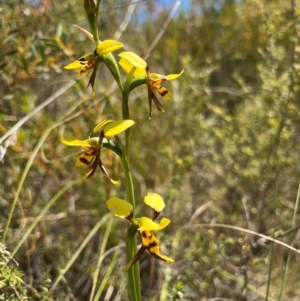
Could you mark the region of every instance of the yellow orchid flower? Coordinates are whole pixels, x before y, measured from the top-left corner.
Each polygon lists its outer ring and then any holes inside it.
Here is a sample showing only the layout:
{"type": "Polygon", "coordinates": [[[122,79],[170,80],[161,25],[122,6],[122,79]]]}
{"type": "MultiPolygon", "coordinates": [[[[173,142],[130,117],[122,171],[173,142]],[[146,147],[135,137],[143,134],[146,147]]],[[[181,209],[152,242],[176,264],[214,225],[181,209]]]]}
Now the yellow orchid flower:
{"type": "Polygon", "coordinates": [[[147,63],[139,56],[132,52],[123,52],[119,54],[120,59],[119,64],[122,68],[127,74],[135,67],[135,70],[133,75],[134,77],[143,76],[147,77],[148,94],[149,108],[149,119],[151,119],[152,111],[152,100],[159,111],[164,112],[162,105],[155,94],[156,91],[162,98],[169,99],[171,98],[171,94],[165,87],[161,86],[163,82],[176,79],[185,71],[183,70],[178,74],[162,75],[155,73],[150,73],[148,69],[147,63]]]}
{"type": "MultiPolygon", "coordinates": [[[[102,60],[108,66],[112,73],[116,76],[119,74],[119,70],[116,67],[116,63],[114,58],[111,52],[115,51],[123,47],[123,44],[115,40],[104,40],[102,43],[100,40],[96,40],[96,44],[97,46],[93,53],[89,53],[84,55],[74,62],[71,63],[63,68],[70,70],[71,69],[77,69],[80,76],[86,73],[90,69],[94,69],[89,80],[88,86],[91,85],[93,90],[98,66],[102,60]]],[[[96,36],[94,30],[94,36],[89,32],[78,25],[74,25],[74,27],[86,36],[90,40],[95,43],[94,37],[98,36],[98,33],[96,36]]]]}
{"type": "Polygon", "coordinates": [[[89,167],[85,175],[86,178],[90,178],[95,172],[98,165],[103,173],[114,185],[119,183],[111,179],[102,162],[100,156],[101,151],[101,147],[104,136],[103,131],[102,131],[99,138],[91,138],[84,140],[67,140],[63,138],[65,137],[60,137],[60,141],[64,144],[70,146],[80,146],[86,150],[76,161],[76,166],[89,166],[89,167]]]}
{"type": "Polygon", "coordinates": [[[148,193],[144,199],[145,203],[151,207],[154,211],[154,217],[151,219],[147,217],[134,218],[133,213],[133,206],[128,202],[124,200],[120,199],[116,197],[111,197],[107,202],[107,207],[115,216],[127,219],[130,223],[136,227],[139,232],[141,240],[142,245],[136,255],[131,259],[123,270],[125,272],[133,265],[137,262],[143,253],[148,250],[150,254],[156,258],[170,263],[174,262],[174,260],[165,255],[160,253],[159,246],[159,242],[155,235],[153,231],[161,230],[168,226],[170,220],[166,218],[162,219],[159,224],[154,221],[165,206],[163,199],[158,194],[152,193],[148,193]]]}
{"type": "Polygon", "coordinates": [[[151,255],[160,260],[162,260],[169,263],[173,263],[174,261],[173,259],[161,253],[160,254],[159,246],[159,242],[155,235],[154,235],[153,231],[141,231],[140,234],[142,245],[135,256],[130,260],[123,270],[125,272],[129,270],[131,266],[133,266],[143,254],[147,249],[151,255]]]}
{"type": "Polygon", "coordinates": [[[134,121],[130,120],[122,120],[116,121],[105,119],[98,124],[94,129],[91,135],[97,132],[101,132],[100,133],[99,137],[91,137],[85,140],[67,140],[63,137],[60,137],[60,141],[64,144],[70,146],[79,146],[85,149],[85,151],[76,161],[76,166],[89,166],[88,170],[85,175],[86,178],[90,178],[95,172],[98,165],[104,175],[114,184],[118,184],[118,182],[113,180],[109,175],[104,166],[102,162],[100,157],[103,139],[106,137],[111,137],[117,135],[121,133],[134,124],[134,121]]]}
{"type": "Polygon", "coordinates": [[[81,57],[74,62],[71,63],[64,67],[66,69],[70,70],[75,69],[79,69],[79,75],[83,75],[87,70],[94,68],[97,62],[97,57],[121,49],[123,46],[123,44],[115,40],[105,40],[99,44],[96,48],[94,52],[95,53],[89,53],[81,57]]]}

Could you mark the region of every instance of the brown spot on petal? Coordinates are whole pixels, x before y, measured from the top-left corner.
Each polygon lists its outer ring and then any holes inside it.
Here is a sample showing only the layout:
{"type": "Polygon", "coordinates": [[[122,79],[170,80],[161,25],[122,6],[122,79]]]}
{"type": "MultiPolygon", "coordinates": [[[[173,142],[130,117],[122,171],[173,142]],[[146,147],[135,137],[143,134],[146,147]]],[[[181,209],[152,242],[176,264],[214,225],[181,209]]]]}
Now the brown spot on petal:
{"type": "Polygon", "coordinates": [[[150,249],[159,245],[159,244],[153,241],[154,242],[149,243],[147,247],[148,248],[150,249]]]}
{"type": "Polygon", "coordinates": [[[166,91],[162,91],[160,94],[163,98],[168,92],[168,90],[164,90],[166,91]]]}
{"type": "Polygon", "coordinates": [[[87,165],[91,162],[90,161],[83,157],[80,157],[79,159],[83,164],[87,165]]]}

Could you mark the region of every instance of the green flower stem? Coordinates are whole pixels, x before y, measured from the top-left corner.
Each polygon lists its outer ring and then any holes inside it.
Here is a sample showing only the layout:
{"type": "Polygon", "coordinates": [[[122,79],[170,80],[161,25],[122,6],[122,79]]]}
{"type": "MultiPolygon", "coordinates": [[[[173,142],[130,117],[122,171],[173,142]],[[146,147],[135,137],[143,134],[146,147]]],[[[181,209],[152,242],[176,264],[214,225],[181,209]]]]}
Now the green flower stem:
{"type": "MultiPolygon", "coordinates": [[[[131,82],[133,78],[134,73],[136,69],[137,68],[132,68],[131,72],[128,75],[127,79],[125,83],[123,94],[122,105],[122,111],[123,119],[130,119],[129,109],[129,105],[128,102],[130,90],[131,82]]],[[[127,129],[125,133],[125,153],[128,160],[128,161],[129,162],[130,149],[130,129],[127,129]]],[[[129,166],[129,164],[128,162],[128,166],[129,166]]]]}
{"type": "MultiPolygon", "coordinates": [[[[129,161],[130,151],[130,129],[125,130],[125,150],[122,154],[122,161],[124,169],[126,181],[126,200],[133,205],[133,211],[135,208],[135,203],[134,188],[131,174],[130,169],[129,161]]],[[[136,262],[128,271],[128,278],[131,301],[141,301],[140,271],[139,273],[139,262],[136,262]]],[[[136,228],[130,225],[127,232],[126,243],[126,247],[127,263],[134,257],[137,252],[136,228]]],[[[130,90],[130,85],[135,69],[133,69],[130,73],[125,83],[124,89],[122,92],[122,115],[123,119],[130,119],[129,109],[128,102],[130,90]]]]}
{"type": "Polygon", "coordinates": [[[124,90],[122,82],[119,68],[117,63],[112,53],[108,53],[108,54],[102,56],[102,58],[104,62],[112,74],[117,83],[122,94],[124,90]]]}
{"type": "MultiPolygon", "coordinates": [[[[129,288],[130,296],[132,301],[140,301],[141,299],[140,279],[139,270],[139,262],[137,262],[128,270],[128,274],[129,288]]],[[[127,233],[126,244],[126,250],[127,260],[129,261],[134,257],[137,252],[136,229],[136,227],[129,225],[127,233]]]]}
{"type": "Polygon", "coordinates": [[[127,159],[126,154],[123,153],[122,157],[122,161],[124,169],[126,181],[126,200],[133,205],[133,211],[135,208],[135,200],[133,183],[131,173],[129,167],[129,163],[127,159]]]}
{"type": "MultiPolygon", "coordinates": [[[[122,111],[123,119],[130,119],[128,101],[128,96],[125,92],[123,95],[122,107],[122,111]]],[[[128,168],[129,170],[129,164],[130,146],[130,129],[127,129],[125,132],[125,155],[127,160],[128,168]]]]}
{"type": "MultiPolygon", "coordinates": [[[[130,293],[131,301],[140,301],[141,299],[140,277],[139,270],[139,263],[137,262],[128,270],[128,274],[129,288],[130,293]]],[[[124,169],[126,181],[126,200],[132,204],[135,209],[135,200],[133,183],[131,173],[129,167],[129,163],[125,153],[123,151],[122,157],[122,161],[124,169]]],[[[128,262],[134,257],[137,252],[136,228],[130,225],[127,232],[126,243],[126,253],[128,262]]]]}

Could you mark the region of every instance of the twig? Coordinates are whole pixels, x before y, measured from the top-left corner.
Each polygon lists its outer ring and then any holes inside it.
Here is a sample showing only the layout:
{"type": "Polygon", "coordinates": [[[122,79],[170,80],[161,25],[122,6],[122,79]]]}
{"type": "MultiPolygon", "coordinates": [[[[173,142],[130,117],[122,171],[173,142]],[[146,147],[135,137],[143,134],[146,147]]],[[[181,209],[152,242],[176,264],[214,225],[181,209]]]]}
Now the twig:
{"type": "Polygon", "coordinates": [[[243,232],[261,237],[267,239],[267,240],[283,246],[299,254],[300,254],[300,250],[297,249],[283,242],[273,238],[260,233],[243,228],[235,226],[223,224],[196,224],[192,225],[189,225],[185,227],[187,228],[192,227],[190,228],[201,227],[208,227],[215,228],[213,227],[224,228],[232,229],[234,230],[243,232]]]}
{"type": "Polygon", "coordinates": [[[152,43],[149,47],[141,56],[142,58],[146,60],[151,52],[158,42],[166,30],[167,27],[170,22],[174,16],[181,3],[181,0],[177,0],[172,9],[169,15],[162,28],[152,43]]]}
{"type": "Polygon", "coordinates": [[[134,10],[137,2],[132,1],[132,2],[128,7],[128,9],[124,18],[118,29],[114,35],[114,38],[117,40],[119,40],[121,36],[126,29],[132,16],[134,10]]]}
{"type": "Polygon", "coordinates": [[[35,108],[35,109],[25,116],[20,120],[10,129],[0,138],[0,144],[7,138],[12,135],[16,133],[19,128],[34,115],[49,104],[58,97],[66,91],[77,82],[72,80],[64,86],[62,87],[53,94],[42,103],[35,108]]]}
{"type": "MultiPolygon", "coordinates": [[[[78,210],[80,211],[70,212],[61,212],[57,214],[51,214],[45,215],[42,219],[41,217],[41,221],[54,221],[70,217],[83,216],[97,216],[98,214],[96,210],[78,210]]],[[[23,224],[24,222],[28,223],[33,222],[35,221],[36,217],[27,217],[19,219],[16,220],[12,220],[12,223],[16,224],[23,224]]],[[[0,226],[0,228],[3,228],[5,225],[5,223],[1,223],[0,226]]]]}

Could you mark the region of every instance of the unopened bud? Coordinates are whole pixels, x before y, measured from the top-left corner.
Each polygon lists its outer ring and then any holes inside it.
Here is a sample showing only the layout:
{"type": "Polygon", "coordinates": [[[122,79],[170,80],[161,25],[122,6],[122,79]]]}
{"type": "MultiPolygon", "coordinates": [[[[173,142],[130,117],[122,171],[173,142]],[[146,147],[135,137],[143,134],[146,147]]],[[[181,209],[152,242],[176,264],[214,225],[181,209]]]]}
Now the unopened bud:
{"type": "Polygon", "coordinates": [[[96,2],[93,0],[84,0],[84,8],[86,13],[89,14],[93,14],[97,13],[96,8],[96,2]]]}
{"type": "Polygon", "coordinates": [[[98,13],[97,8],[99,8],[99,6],[97,7],[95,0],[84,0],[84,8],[87,15],[87,17],[94,40],[97,46],[97,44],[99,39],[98,36],[97,21],[98,13]]]}

